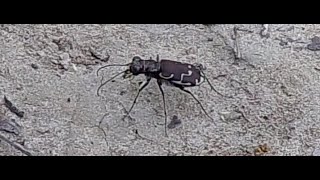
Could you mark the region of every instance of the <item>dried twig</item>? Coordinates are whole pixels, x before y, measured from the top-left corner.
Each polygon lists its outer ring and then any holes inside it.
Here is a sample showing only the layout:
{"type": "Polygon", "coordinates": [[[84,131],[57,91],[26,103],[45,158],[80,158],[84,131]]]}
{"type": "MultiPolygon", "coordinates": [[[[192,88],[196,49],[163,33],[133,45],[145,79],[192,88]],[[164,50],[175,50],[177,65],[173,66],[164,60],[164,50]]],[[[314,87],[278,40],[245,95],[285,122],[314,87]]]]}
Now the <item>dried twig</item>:
{"type": "Polygon", "coordinates": [[[270,37],[269,30],[269,26],[270,25],[266,24],[261,25],[263,26],[263,28],[260,32],[260,35],[262,38],[266,37],[264,38],[269,38],[270,37]]]}
{"type": "Polygon", "coordinates": [[[28,151],[21,145],[17,143],[11,141],[4,136],[0,134],[0,139],[6,142],[15,148],[20,151],[24,154],[28,156],[33,156],[31,155],[33,154],[28,151]]]}
{"type": "Polygon", "coordinates": [[[94,57],[94,58],[103,62],[107,62],[110,58],[110,56],[108,53],[107,56],[105,58],[101,58],[93,51],[94,50],[90,48],[89,51],[92,57],[94,57]]]}
{"type": "MultiPolygon", "coordinates": [[[[104,119],[108,114],[109,113],[105,113],[104,115],[100,120],[98,124],[99,125],[95,125],[92,127],[96,127],[103,132],[104,138],[105,141],[108,146],[109,146],[109,144],[107,140],[107,134],[105,130],[101,127],[101,125],[104,119]]],[[[107,129],[109,129],[108,123],[107,125],[107,129]]],[[[108,109],[106,107],[105,105],[105,109],[108,109]]]]}
{"type": "Polygon", "coordinates": [[[148,141],[153,142],[153,141],[140,135],[137,129],[135,129],[133,130],[136,135],[136,139],[137,138],[143,139],[148,141]]]}
{"type": "Polygon", "coordinates": [[[13,105],[11,101],[6,98],[6,96],[4,96],[4,104],[11,112],[15,114],[19,117],[22,118],[24,116],[24,112],[19,110],[15,105],[13,105]]]}
{"type": "Polygon", "coordinates": [[[3,131],[8,133],[12,133],[16,135],[19,135],[20,131],[19,133],[19,128],[18,128],[19,126],[15,121],[14,119],[9,120],[7,119],[3,120],[1,120],[0,123],[0,131],[3,131]]]}
{"type": "Polygon", "coordinates": [[[216,34],[219,36],[220,36],[224,43],[227,49],[227,50],[231,51],[233,55],[236,60],[246,60],[242,58],[242,55],[240,50],[238,34],[239,28],[235,27],[233,29],[233,33],[234,33],[232,37],[232,38],[234,41],[234,46],[231,46],[227,41],[225,37],[219,33],[216,34]]]}
{"type": "Polygon", "coordinates": [[[231,82],[233,82],[233,81],[239,84],[240,85],[240,89],[242,89],[243,90],[253,98],[256,96],[246,88],[242,86],[244,84],[239,81],[235,79],[231,79],[231,82]]]}
{"type": "Polygon", "coordinates": [[[101,126],[103,119],[104,121],[105,116],[107,116],[107,114],[105,114],[101,119],[98,126],[97,125],[98,129],[99,129],[103,132],[104,136],[104,139],[107,145],[108,145],[107,137],[107,133],[105,131],[101,126]]]}
{"type": "Polygon", "coordinates": [[[238,32],[236,31],[238,31],[237,27],[234,27],[234,44],[235,42],[234,49],[234,55],[236,60],[243,60],[239,45],[238,39],[237,35],[238,37],[238,32]]]}
{"type": "MultiPolygon", "coordinates": [[[[255,68],[255,66],[247,61],[243,56],[241,52],[238,34],[239,29],[238,27],[234,27],[233,30],[234,34],[232,39],[234,40],[234,44],[233,48],[230,46],[227,47],[231,47],[232,54],[234,55],[234,59],[237,60],[241,60],[245,62],[250,66],[253,68],[255,68]]],[[[236,64],[239,62],[237,61],[236,61],[232,64],[236,64]]]]}

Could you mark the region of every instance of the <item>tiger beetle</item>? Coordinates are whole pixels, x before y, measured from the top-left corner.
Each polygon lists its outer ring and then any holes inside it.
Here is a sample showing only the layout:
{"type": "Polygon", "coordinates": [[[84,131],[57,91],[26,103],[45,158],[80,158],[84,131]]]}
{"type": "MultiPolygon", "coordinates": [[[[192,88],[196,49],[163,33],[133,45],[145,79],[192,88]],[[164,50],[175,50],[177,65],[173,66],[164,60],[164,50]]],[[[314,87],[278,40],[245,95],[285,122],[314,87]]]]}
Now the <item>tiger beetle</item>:
{"type": "Polygon", "coordinates": [[[213,90],[220,95],[223,96],[222,94],[215,90],[215,89],[206,77],[204,73],[205,69],[203,65],[198,63],[192,64],[180,62],[164,59],[160,59],[158,54],[155,61],[150,56],[150,60],[145,60],[138,56],[133,57],[132,62],[127,64],[114,64],[108,65],[101,67],[97,70],[97,76],[99,75],[99,71],[104,68],[112,66],[126,66],[129,68],[117,74],[111,78],[100,85],[97,91],[98,97],[100,88],[109,82],[124,73],[124,77],[133,76],[137,76],[141,74],[145,75],[146,80],[141,83],[139,89],[131,106],[125,117],[129,115],[133,108],[141,91],[147,86],[152,78],[156,79],[159,88],[162,95],[164,109],[165,121],[165,136],[167,136],[167,132],[166,128],[167,124],[167,116],[165,99],[163,90],[162,85],[164,84],[169,86],[176,87],[188,94],[190,94],[197,102],[206,115],[213,121],[213,118],[209,116],[201,103],[190,91],[184,88],[190,87],[199,86],[206,80],[210,86],[212,90],[213,90]]]}

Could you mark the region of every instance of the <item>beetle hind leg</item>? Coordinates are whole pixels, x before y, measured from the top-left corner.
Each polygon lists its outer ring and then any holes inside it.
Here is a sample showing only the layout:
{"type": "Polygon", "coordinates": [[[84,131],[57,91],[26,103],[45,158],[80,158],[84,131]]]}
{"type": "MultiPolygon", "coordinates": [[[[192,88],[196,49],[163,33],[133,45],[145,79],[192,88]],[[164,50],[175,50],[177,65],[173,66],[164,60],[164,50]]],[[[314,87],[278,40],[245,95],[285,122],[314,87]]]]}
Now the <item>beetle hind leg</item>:
{"type": "Polygon", "coordinates": [[[203,77],[205,81],[207,81],[211,89],[217,93],[219,95],[223,97],[232,98],[231,96],[227,96],[222,94],[214,88],[214,87],[206,76],[204,72],[204,70],[205,68],[200,64],[198,68],[201,68],[199,69],[202,74],[201,75],[202,79],[203,77]],[[202,68],[204,69],[201,69],[202,68]]]}
{"type": "Polygon", "coordinates": [[[183,91],[189,94],[194,98],[192,99],[195,99],[201,108],[208,118],[212,120],[213,123],[214,121],[214,120],[207,112],[204,108],[201,102],[188,90],[184,89],[184,87],[180,86],[176,86],[179,88],[183,91]]]}
{"type": "Polygon", "coordinates": [[[166,107],[165,98],[162,86],[162,84],[161,80],[157,80],[157,83],[162,95],[164,109],[165,119],[165,125],[164,123],[165,129],[165,136],[168,137],[167,132],[167,116],[166,107]]]}
{"type": "Polygon", "coordinates": [[[125,118],[129,115],[133,108],[136,103],[137,100],[141,92],[149,83],[151,79],[150,77],[146,77],[146,81],[143,81],[139,88],[139,90],[135,97],[134,101],[131,106],[129,110],[128,112],[127,110],[127,112],[124,118],[125,118]]]}

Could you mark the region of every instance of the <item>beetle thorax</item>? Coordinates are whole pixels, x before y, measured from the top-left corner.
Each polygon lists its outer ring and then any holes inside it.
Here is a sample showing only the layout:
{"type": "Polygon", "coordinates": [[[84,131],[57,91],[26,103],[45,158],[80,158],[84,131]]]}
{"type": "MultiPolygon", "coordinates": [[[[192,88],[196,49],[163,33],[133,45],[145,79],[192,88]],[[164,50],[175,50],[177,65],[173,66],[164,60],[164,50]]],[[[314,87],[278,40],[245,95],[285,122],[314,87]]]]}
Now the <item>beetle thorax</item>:
{"type": "Polygon", "coordinates": [[[153,60],[144,60],[138,59],[140,60],[135,60],[133,61],[131,67],[130,65],[130,70],[134,76],[135,75],[146,73],[152,73],[160,71],[160,68],[159,63],[153,60]]]}

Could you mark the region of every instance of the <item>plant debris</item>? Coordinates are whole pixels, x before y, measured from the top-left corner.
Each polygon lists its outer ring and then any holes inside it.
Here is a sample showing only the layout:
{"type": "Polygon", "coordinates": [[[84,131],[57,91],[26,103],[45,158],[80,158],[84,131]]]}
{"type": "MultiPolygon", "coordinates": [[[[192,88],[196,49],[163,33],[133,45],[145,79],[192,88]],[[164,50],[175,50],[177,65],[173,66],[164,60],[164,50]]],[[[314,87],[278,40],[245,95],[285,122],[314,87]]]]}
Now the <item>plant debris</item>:
{"type": "Polygon", "coordinates": [[[19,117],[22,118],[24,116],[24,112],[19,110],[11,101],[6,98],[6,96],[4,96],[4,104],[11,112],[15,114],[19,117]]]}
{"type": "Polygon", "coordinates": [[[0,134],[0,140],[2,140],[6,142],[23,153],[24,154],[28,156],[32,156],[32,153],[31,153],[22,146],[21,144],[14,142],[11,141],[4,136],[0,134]]]}
{"type": "Polygon", "coordinates": [[[181,124],[181,120],[179,119],[178,118],[175,114],[172,118],[171,122],[168,124],[168,129],[173,129],[177,127],[177,126],[181,124]]]}
{"type": "Polygon", "coordinates": [[[307,45],[307,49],[313,51],[319,51],[320,49],[320,37],[316,36],[312,38],[311,41],[312,41],[311,43],[307,45]]]}
{"type": "Polygon", "coordinates": [[[268,144],[262,144],[264,145],[260,145],[254,150],[254,154],[257,156],[263,155],[264,154],[270,151],[270,148],[266,145],[268,144]]]}
{"type": "Polygon", "coordinates": [[[5,119],[7,120],[0,120],[0,131],[5,131],[3,132],[11,133],[17,135],[19,135],[20,131],[17,124],[14,119],[9,120],[5,119]]]}

